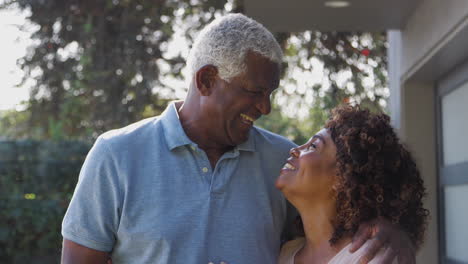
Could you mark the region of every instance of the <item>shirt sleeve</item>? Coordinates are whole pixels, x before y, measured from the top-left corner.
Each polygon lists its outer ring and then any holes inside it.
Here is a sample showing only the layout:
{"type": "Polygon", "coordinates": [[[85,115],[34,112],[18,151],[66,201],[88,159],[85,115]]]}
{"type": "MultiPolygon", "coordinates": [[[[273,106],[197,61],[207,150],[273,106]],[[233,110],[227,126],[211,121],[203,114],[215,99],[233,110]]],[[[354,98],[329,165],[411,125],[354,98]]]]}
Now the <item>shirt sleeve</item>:
{"type": "Polygon", "coordinates": [[[70,203],[62,223],[62,237],[89,248],[101,251],[110,252],[114,245],[120,217],[120,200],[121,198],[118,181],[118,172],[117,165],[106,141],[100,137],[91,149],[86,158],[80,173],[77,185],[70,203]]]}

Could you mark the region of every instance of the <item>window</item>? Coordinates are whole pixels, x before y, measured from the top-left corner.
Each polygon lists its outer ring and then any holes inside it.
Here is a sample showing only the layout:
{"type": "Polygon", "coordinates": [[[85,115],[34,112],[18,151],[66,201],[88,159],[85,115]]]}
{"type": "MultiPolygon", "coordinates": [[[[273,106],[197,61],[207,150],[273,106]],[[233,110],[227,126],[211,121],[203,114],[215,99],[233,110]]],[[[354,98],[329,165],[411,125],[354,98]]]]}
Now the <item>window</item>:
{"type": "Polygon", "coordinates": [[[451,74],[438,85],[438,140],[439,144],[438,149],[440,212],[441,256],[442,263],[457,264],[468,264],[468,252],[467,248],[468,242],[468,64],[451,74]]]}

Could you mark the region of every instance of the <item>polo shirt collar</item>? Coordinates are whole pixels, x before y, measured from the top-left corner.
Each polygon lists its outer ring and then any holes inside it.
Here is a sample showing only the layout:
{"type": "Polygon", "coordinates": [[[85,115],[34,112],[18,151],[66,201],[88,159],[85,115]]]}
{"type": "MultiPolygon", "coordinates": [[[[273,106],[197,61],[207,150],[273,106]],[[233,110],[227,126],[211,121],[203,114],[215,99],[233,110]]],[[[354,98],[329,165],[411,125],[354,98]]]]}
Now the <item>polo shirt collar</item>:
{"type": "Polygon", "coordinates": [[[176,103],[182,102],[180,101],[176,102],[171,102],[165,110],[160,117],[164,131],[164,136],[168,146],[170,150],[174,149],[181,146],[193,144],[193,143],[187,136],[184,131],[180,122],[178,112],[176,107],[176,103]]]}
{"type": "MultiPolygon", "coordinates": [[[[169,148],[171,151],[176,148],[181,146],[194,144],[187,136],[181,125],[176,104],[181,103],[183,101],[175,101],[170,103],[160,117],[164,131],[164,136],[169,148]]],[[[249,132],[248,140],[240,144],[235,148],[239,150],[254,152],[255,150],[255,141],[256,129],[254,126],[249,132]]]]}
{"type": "Polygon", "coordinates": [[[249,135],[248,140],[238,145],[237,148],[239,150],[253,152],[255,152],[256,148],[255,147],[255,142],[256,128],[254,127],[252,127],[249,132],[249,135]]]}

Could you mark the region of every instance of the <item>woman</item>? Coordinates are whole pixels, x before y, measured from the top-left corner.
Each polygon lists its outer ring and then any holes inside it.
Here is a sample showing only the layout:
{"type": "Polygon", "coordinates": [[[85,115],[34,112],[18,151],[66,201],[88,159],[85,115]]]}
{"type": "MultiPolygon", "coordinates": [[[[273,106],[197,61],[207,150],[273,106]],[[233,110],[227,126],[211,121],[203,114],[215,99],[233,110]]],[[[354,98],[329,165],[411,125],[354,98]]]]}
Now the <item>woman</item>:
{"type": "MultiPolygon", "coordinates": [[[[351,254],[349,250],[351,239],[360,223],[379,217],[383,217],[399,224],[406,232],[417,248],[422,242],[427,221],[428,211],[421,206],[425,191],[421,177],[413,159],[410,154],[399,141],[389,122],[389,117],[384,114],[373,114],[366,110],[351,106],[342,106],[332,110],[332,116],[321,131],[316,134],[305,144],[291,150],[289,158],[276,182],[276,186],[297,209],[301,217],[305,237],[288,242],[283,246],[279,259],[279,264],[318,263],[357,263],[365,247],[351,254]]],[[[371,263],[377,262],[391,252],[381,250],[371,263]]]]}

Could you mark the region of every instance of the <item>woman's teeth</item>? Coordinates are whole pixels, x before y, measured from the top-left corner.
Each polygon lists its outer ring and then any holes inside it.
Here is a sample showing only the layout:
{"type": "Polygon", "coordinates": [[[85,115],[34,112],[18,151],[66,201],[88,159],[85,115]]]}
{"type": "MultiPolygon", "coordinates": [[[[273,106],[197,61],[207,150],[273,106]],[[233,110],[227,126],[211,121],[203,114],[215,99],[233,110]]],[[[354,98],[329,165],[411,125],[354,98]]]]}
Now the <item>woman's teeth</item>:
{"type": "Polygon", "coordinates": [[[289,163],[286,163],[283,168],[285,169],[296,170],[296,167],[295,167],[289,163]]]}

